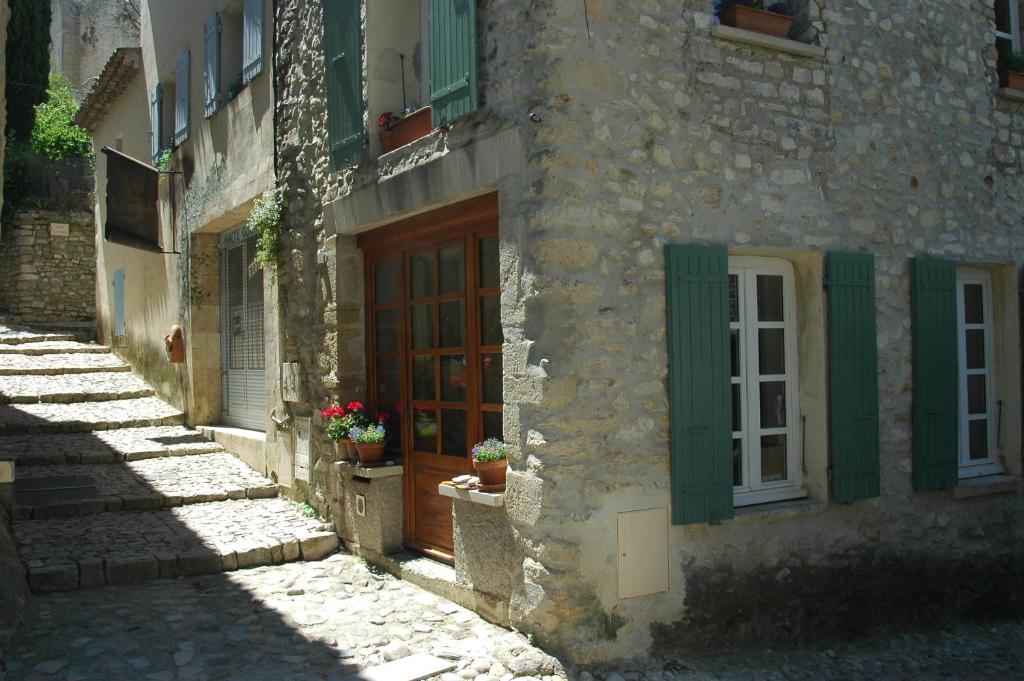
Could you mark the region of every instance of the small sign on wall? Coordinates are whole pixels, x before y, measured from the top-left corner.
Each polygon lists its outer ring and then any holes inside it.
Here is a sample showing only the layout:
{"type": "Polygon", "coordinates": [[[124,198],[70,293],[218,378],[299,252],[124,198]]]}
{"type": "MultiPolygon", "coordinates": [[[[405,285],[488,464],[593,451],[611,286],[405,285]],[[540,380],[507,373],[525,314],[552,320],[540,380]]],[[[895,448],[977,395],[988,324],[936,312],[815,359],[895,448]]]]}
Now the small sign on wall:
{"type": "Polygon", "coordinates": [[[304,402],[301,364],[297,363],[283,363],[281,366],[281,383],[282,399],[287,402],[304,402]]]}
{"type": "Polygon", "coordinates": [[[311,420],[307,418],[295,418],[292,429],[293,441],[294,463],[293,473],[294,478],[308,483],[310,479],[310,463],[311,447],[310,442],[311,420]]]}
{"type": "Polygon", "coordinates": [[[70,225],[65,223],[51,223],[49,230],[51,237],[67,237],[70,233],[70,225]]]}

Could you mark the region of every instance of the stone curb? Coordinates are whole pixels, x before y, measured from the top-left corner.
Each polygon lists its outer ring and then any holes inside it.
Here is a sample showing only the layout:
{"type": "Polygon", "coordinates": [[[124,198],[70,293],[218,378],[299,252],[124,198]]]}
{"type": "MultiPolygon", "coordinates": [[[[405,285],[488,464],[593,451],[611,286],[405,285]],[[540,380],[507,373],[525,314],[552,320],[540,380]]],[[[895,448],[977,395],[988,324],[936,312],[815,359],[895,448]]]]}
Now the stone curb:
{"type": "Polygon", "coordinates": [[[110,348],[106,346],[92,345],[87,345],[75,347],[55,348],[29,348],[21,347],[22,344],[0,344],[0,355],[12,355],[35,356],[54,354],[110,354],[110,348]]]}
{"type": "Polygon", "coordinates": [[[33,367],[11,368],[0,367],[0,376],[31,375],[47,376],[71,374],[97,373],[112,372],[131,372],[131,367],[127,364],[123,365],[117,365],[97,367],[33,367]]]}
{"type": "Polygon", "coordinates": [[[95,402],[113,401],[125,399],[133,399],[157,396],[152,388],[146,389],[112,392],[100,392],[92,393],[82,392],[37,394],[29,395],[0,395],[0,404],[64,403],[95,402]]]}
{"type": "Polygon", "coordinates": [[[10,336],[0,335],[0,345],[18,345],[37,342],[71,342],[76,340],[75,335],[63,334],[55,334],[51,335],[43,334],[24,335],[10,336]]]}
{"type": "Polygon", "coordinates": [[[277,485],[263,485],[246,488],[237,487],[221,492],[209,493],[186,496],[170,496],[158,494],[115,497],[105,497],[39,505],[14,505],[11,516],[16,520],[64,518],[107,512],[128,511],[151,511],[202,503],[243,499],[266,499],[275,498],[280,494],[277,485]]]}
{"type": "Polygon", "coordinates": [[[83,421],[50,421],[28,424],[8,424],[0,423],[0,434],[44,434],[77,433],[130,428],[158,426],[183,425],[184,421],[184,415],[180,413],[171,416],[156,418],[137,418],[114,421],[87,422],[83,421]]]}

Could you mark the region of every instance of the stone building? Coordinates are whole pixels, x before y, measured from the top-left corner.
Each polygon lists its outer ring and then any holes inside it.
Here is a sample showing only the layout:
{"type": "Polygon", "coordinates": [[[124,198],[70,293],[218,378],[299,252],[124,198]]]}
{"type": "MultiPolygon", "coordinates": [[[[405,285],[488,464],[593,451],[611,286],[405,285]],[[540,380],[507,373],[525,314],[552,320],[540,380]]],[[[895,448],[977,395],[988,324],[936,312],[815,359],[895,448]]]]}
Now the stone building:
{"type": "Polygon", "coordinates": [[[52,70],[66,75],[77,98],[82,100],[100,74],[112,51],[121,47],[138,47],[140,38],[139,31],[123,8],[119,0],[50,0],[51,10],[50,43],[50,58],[52,70]]]}
{"type": "Polygon", "coordinates": [[[655,648],[780,638],[790,641],[860,630],[904,616],[1021,609],[1024,540],[1022,502],[1019,271],[1023,258],[1024,93],[999,87],[996,44],[1021,41],[1017,0],[793,2],[797,18],[787,40],[719,26],[710,0],[589,0],[585,2],[282,0],[275,5],[276,173],[287,207],[277,284],[281,313],[280,360],[289,367],[291,434],[279,438],[275,473],[331,517],[348,543],[360,552],[527,632],[579,664],[637,656],[655,648]],[[369,473],[337,461],[318,410],[353,398],[392,414],[390,451],[400,466],[369,473]],[[502,497],[442,498],[437,484],[471,468],[469,446],[499,433],[510,446],[508,490],[502,497]],[[378,120],[430,104],[430,132],[385,152],[378,120]],[[390,556],[405,546],[455,565],[452,571],[390,556]]]}

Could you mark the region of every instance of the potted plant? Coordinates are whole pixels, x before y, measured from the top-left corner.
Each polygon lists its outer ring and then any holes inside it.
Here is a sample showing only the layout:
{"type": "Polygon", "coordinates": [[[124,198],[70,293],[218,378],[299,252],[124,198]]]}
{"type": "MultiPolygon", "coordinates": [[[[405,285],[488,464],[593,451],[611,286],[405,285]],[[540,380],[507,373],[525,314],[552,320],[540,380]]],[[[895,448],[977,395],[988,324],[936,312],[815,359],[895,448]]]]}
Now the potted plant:
{"type": "Polygon", "coordinates": [[[783,38],[787,37],[793,22],[792,7],[786,2],[767,3],[763,0],[722,0],[718,14],[722,23],[729,26],[783,38]]]}
{"type": "Polygon", "coordinates": [[[496,438],[490,438],[475,445],[472,449],[474,466],[480,481],[480,490],[487,492],[500,492],[505,490],[507,467],[507,445],[496,438]]]}
{"type": "Polygon", "coordinates": [[[378,464],[383,460],[386,443],[386,429],[384,423],[386,419],[386,414],[382,414],[378,418],[377,422],[366,426],[355,426],[350,429],[349,435],[357,451],[360,465],[365,466],[378,464]]]}
{"type": "Polygon", "coordinates": [[[346,450],[348,458],[353,459],[357,458],[357,451],[350,437],[350,432],[353,428],[364,427],[369,423],[363,404],[355,401],[350,403],[344,408],[336,404],[320,412],[322,417],[329,419],[326,431],[329,438],[338,443],[346,450]]]}
{"type": "Polygon", "coordinates": [[[390,112],[383,113],[379,118],[379,126],[382,130],[379,135],[384,152],[388,152],[410,143],[429,134],[432,130],[431,115],[431,108],[427,106],[408,113],[403,117],[390,112]]]}
{"type": "Polygon", "coordinates": [[[1007,52],[1000,55],[999,66],[1000,83],[1001,87],[1018,90],[1024,90],[1024,56],[1018,53],[1007,52]]]}

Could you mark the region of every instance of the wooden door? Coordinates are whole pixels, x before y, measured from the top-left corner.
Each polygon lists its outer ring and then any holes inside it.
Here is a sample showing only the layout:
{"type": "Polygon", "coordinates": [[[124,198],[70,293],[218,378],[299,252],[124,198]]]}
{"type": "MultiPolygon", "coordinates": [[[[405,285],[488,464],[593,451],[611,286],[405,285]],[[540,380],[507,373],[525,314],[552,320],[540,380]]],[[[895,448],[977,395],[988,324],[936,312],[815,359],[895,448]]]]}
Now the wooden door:
{"type": "Polygon", "coordinates": [[[436,213],[423,229],[394,231],[398,226],[384,228],[375,242],[373,232],[359,239],[367,254],[367,307],[368,313],[369,401],[372,409],[390,414],[389,450],[402,455],[405,468],[405,541],[412,548],[449,560],[453,550],[451,501],[436,492],[439,482],[472,471],[471,446],[487,437],[502,437],[502,376],[499,272],[496,206],[491,198],[486,205],[494,209],[480,214],[479,201],[436,213]]]}

